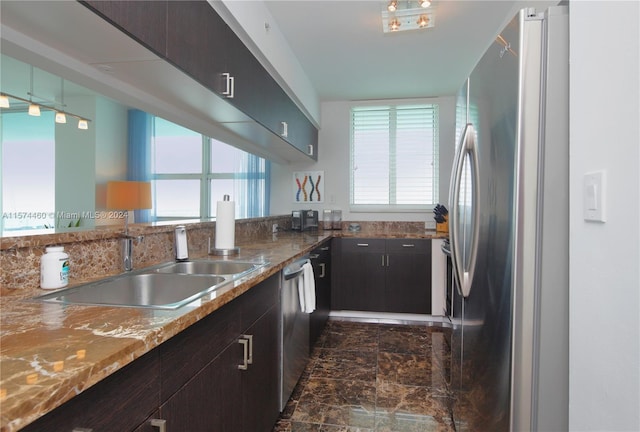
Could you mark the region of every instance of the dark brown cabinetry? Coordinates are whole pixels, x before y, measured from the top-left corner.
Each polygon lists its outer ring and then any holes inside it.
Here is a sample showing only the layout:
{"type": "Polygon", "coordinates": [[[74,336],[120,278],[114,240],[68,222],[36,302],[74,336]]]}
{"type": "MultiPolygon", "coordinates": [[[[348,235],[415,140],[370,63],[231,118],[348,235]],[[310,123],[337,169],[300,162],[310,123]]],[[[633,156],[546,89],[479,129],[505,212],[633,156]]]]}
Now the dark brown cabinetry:
{"type": "Polygon", "coordinates": [[[431,314],[431,241],[427,239],[388,239],[345,238],[335,239],[334,276],[332,287],[332,310],[352,310],[385,312],[431,314]]]}
{"type": "Polygon", "coordinates": [[[280,274],[276,274],[130,364],[25,428],[26,432],[55,431],[71,431],[75,428],[85,428],[97,432],[125,431],[146,432],[158,432],[158,428],[152,426],[151,420],[164,420],[167,430],[198,432],[213,431],[235,431],[269,432],[278,418],[279,382],[278,331],[280,274]]]}
{"type": "MultiPolygon", "coordinates": [[[[246,46],[206,0],[175,1],[103,1],[89,0],[82,3],[166,60],[206,88],[217,94],[238,110],[313,159],[317,160],[318,131],[315,127],[246,46]]],[[[239,120],[230,114],[224,121],[232,123],[239,120]]],[[[232,131],[239,125],[230,125],[232,131]]]]}
{"type": "Polygon", "coordinates": [[[310,316],[310,348],[314,348],[313,347],[324,328],[328,319],[331,308],[331,240],[312,251],[310,255],[310,260],[313,267],[316,295],[316,309],[310,316]]]}
{"type": "Polygon", "coordinates": [[[157,0],[151,1],[134,1],[86,0],[81,2],[123,31],[161,57],[165,56],[167,41],[167,27],[168,1],[157,0]]]}
{"type": "MultiPolygon", "coordinates": [[[[94,432],[131,431],[143,423],[157,410],[159,399],[161,367],[158,352],[153,350],[104,380],[71,399],[61,406],[22,429],[23,432],[64,431],[71,431],[82,428],[90,429],[94,432]]],[[[141,432],[153,430],[141,428],[141,432]]]]}

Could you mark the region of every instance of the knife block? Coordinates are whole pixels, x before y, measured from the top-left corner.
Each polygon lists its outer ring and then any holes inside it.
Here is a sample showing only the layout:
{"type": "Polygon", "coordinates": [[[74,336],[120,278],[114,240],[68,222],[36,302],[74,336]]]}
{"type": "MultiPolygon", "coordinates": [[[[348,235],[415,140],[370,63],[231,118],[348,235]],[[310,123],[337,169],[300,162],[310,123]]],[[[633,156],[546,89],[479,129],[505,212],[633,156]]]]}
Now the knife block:
{"type": "Polygon", "coordinates": [[[448,218],[446,218],[444,222],[440,223],[436,223],[436,232],[441,233],[448,233],[449,229],[448,218]]]}

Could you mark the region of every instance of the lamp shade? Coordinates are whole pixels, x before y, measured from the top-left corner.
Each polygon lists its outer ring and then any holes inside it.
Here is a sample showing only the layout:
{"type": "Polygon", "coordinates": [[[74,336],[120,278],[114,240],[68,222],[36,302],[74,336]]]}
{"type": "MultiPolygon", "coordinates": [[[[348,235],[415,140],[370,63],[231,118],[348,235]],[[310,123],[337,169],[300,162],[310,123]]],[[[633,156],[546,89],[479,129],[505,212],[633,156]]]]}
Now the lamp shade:
{"type": "Polygon", "coordinates": [[[112,181],[107,183],[106,202],[107,209],[112,210],[133,210],[148,209],[152,208],[151,191],[151,186],[150,182],[132,181],[112,181]]]}

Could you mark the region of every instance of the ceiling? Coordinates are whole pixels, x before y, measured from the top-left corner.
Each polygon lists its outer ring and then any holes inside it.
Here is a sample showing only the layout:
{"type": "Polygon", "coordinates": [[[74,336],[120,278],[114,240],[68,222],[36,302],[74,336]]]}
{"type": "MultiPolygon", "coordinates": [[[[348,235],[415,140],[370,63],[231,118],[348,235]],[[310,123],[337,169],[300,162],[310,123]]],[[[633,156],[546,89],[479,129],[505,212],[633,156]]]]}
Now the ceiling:
{"type": "Polygon", "coordinates": [[[482,54],[504,25],[522,8],[533,6],[541,10],[559,1],[500,0],[496,1],[474,0],[433,0],[431,8],[435,14],[435,27],[426,29],[391,33],[383,33],[381,11],[387,6],[388,0],[295,0],[266,0],[266,5],[319,95],[320,101],[384,99],[454,95],[482,54]]]}

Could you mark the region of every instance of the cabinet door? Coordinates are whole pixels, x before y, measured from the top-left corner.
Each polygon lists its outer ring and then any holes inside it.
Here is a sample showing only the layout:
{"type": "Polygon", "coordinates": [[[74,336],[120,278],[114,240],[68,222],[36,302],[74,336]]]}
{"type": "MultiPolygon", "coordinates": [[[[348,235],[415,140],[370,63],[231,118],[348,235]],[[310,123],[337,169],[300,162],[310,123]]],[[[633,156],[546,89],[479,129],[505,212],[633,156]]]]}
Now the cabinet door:
{"type": "Polygon", "coordinates": [[[431,314],[431,241],[427,239],[394,239],[387,241],[386,247],[387,259],[386,289],[387,311],[399,313],[408,313],[431,314]]]}
{"type": "Polygon", "coordinates": [[[161,354],[162,374],[161,403],[166,400],[186,383],[224,350],[230,344],[236,340],[240,332],[240,302],[232,301],[215,312],[199,321],[159,346],[158,350],[161,354]]]}
{"type": "MultiPolygon", "coordinates": [[[[237,432],[242,430],[241,383],[241,375],[238,366],[242,359],[242,346],[237,343],[233,343],[212,361],[160,407],[160,416],[167,421],[165,428],[169,431],[210,432],[237,432]]],[[[189,353],[183,353],[186,358],[189,353]]]]}
{"type": "Polygon", "coordinates": [[[312,349],[315,343],[322,332],[328,319],[331,307],[331,256],[330,243],[328,243],[311,252],[311,262],[313,267],[316,292],[316,310],[310,315],[310,348],[312,349]]]}
{"type": "Polygon", "coordinates": [[[219,93],[222,93],[222,73],[226,72],[227,56],[228,49],[227,44],[233,32],[211,6],[207,1],[170,1],[168,7],[167,46],[167,59],[177,67],[208,88],[219,93]]]}
{"type": "Polygon", "coordinates": [[[275,304],[243,334],[251,337],[251,362],[246,370],[241,371],[242,379],[242,417],[243,421],[242,430],[254,432],[270,432],[279,416],[279,351],[278,347],[279,313],[279,307],[275,304]]]}
{"type": "Polygon", "coordinates": [[[126,1],[89,0],[80,2],[122,30],[160,56],[164,57],[166,52],[167,34],[167,1],[126,1]]]}
{"type": "Polygon", "coordinates": [[[386,275],[384,240],[378,239],[341,239],[340,287],[333,291],[332,302],[332,308],[339,310],[386,311],[385,285],[385,273],[386,275]]]}
{"type": "Polygon", "coordinates": [[[157,409],[159,402],[160,380],[160,363],[157,351],[153,350],[93,386],[23,429],[24,432],[61,431],[71,431],[77,428],[91,429],[95,432],[132,431],[146,420],[157,409]]]}

